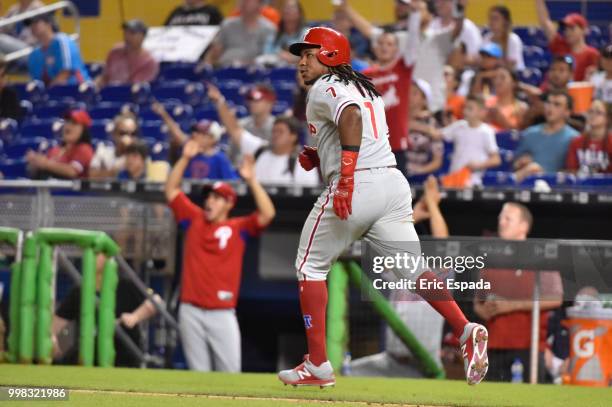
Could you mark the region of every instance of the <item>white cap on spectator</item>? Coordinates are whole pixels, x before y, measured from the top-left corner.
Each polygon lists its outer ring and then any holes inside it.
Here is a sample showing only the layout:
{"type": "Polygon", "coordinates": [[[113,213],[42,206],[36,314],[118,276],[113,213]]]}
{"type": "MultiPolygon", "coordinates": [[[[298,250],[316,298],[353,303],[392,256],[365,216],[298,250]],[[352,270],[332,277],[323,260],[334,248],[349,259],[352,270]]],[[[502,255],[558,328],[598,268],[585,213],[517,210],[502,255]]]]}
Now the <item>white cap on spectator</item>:
{"type": "Polygon", "coordinates": [[[431,87],[429,83],[422,79],[414,78],[413,82],[417,87],[424,95],[427,103],[428,109],[431,104],[432,102],[432,92],[431,87]]]}

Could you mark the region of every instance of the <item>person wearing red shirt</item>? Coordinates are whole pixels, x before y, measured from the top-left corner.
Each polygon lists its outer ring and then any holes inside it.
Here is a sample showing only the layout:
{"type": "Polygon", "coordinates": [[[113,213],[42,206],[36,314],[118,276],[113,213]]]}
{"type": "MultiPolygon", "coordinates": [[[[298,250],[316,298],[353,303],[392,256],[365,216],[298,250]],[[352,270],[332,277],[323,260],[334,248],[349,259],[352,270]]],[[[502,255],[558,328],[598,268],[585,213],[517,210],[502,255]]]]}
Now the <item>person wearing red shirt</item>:
{"type": "Polygon", "coordinates": [[[612,108],[607,107],[606,103],[601,100],[594,100],[591,106],[587,112],[587,131],[582,135],[574,139],[570,144],[566,161],[566,168],[571,171],[583,174],[606,173],[612,173],[612,132],[609,132],[609,126],[610,116],[612,108]]]}
{"type": "MultiPolygon", "coordinates": [[[[390,30],[385,31],[374,40],[373,45],[374,55],[376,59],[375,64],[364,70],[363,74],[370,78],[385,103],[385,113],[389,130],[389,143],[397,161],[397,166],[405,175],[406,161],[405,151],[409,148],[408,132],[409,128],[410,106],[410,90],[413,72],[420,41],[421,14],[417,6],[409,3],[410,12],[406,17],[408,29],[407,40],[402,43],[396,33],[390,30]]],[[[350,20],[357,28],[364,27],[370,27],[370,23],[345,2],[341,6],[346,12],[350,20]]]]}
{"type": "Polygon", "coordinates": [[[114,46],[112,50],[108,53],[105,66],[102,74],[96,78],[96,83],[98,87],[110,85],[125,85],[143,82],[153,82],[159,73],[159,63],[148,50],[144,49],[143,45],[148,29],[147,25],[140,19],[134,19],[122,23],[124,42],[114,46]]]}
{"type": "Polygon", "coordinates": [[[560,23],[561,30],[562,34],[557,31],[554,24],[551,20],[544,0],[536,0],[536,6],[540,25],[546,36],[549,42],[549,49],[555,55],[564,55],[571,54],[575,61],[574,80],[578,81],[582,81],[586,79],[592,71],[596,69],[598,65],[600,54],[597,49],[586,44],[586,37],[588,30],[588,22],[580,13],[571,13],[566,15],[560,23]]]}
{"type": "MultiPolygon", "coordinates": [[[[519,358],[524,368],[523,380],[528,383],[530,375],[531,314],[533,307],[532,299],[535,276],[535,272],[520,270],[503,270],[483,269],[479,277],[491,283],[491,289],[485,298],[477,298],[474,302],[474,310],[479,317],[484,320],[489,333],[488,343],[489,349],[489,364],[488,379],[494,381],[511,381],[511,365],[519,358]]],[[[562,284],[560,274],[554,271],[540,272],[541,287],[539,341],[540,360],[539,381],[543,380],[545,371],[543,362],[549,311],[560,306],[562,301],[562,284]]],[[[534,219],[528,208],[521,204],[509,202],[503,206],[498,219],[498,233],[500,238],[507,240],[526,240],[534,219]]]]}
{"type": "Polygon", "coordinates": [[[66,179],[87,178],[90,163],[93,157],[93,149],[91,145],[91,135],[89,131],[92,121],[88,113],[84,110],[71,110],[64,117],[65,122],[63,126],[61,144],[50,149],[46,155],[29,150],[26,154],[26,160],[28,163],[28,170],[32,178],[42,179],[43,178],[61,178],[66,179]]]}
{"type": "Polygon", "coordinates": [[[173,168],[165,185],[165,196],[177,222],[188,223],[183,253],[183,270],[179,316],[180,335],[189,368],[193,370],[239,372],[241,368],[241,355],[240,332],[235,314],[242,269],[242,260],[248,236],[257,236],[275,217],[275,209],[270,198],[255,177],[253,158],[246,156],[239,173],[250,188],[258,210],[244,217],[228,217],[237,199],[235,191],[229,184],[218,182],[214,184],[202,208],[191,201],[179,188],[188,163],[199,153],[199,144],[191,139],[184,146],[182,155],[173,168]]]}

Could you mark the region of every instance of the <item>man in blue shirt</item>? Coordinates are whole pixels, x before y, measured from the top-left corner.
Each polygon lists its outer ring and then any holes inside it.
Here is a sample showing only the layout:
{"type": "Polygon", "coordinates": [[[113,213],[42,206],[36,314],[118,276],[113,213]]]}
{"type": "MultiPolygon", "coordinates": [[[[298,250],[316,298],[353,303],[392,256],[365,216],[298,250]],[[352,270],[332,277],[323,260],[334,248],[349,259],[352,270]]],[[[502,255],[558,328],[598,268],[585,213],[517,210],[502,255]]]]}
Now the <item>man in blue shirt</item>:
{"type": "Polygon", "coordinates": [[[226,180],[237,179],[238,176],[230,161],[224,152],[219,149],[217,145],[223,131],[218,123],[203,119],[192,126],[192,139],[196,140],[200,146],[200,153],[191,160],[184,174],[184,178],[203,179],[217,179],[226,180]]]}
{"type": "Polygon", "coordinates": [[[572,99],[567,92],[560,90],[552,90],[547,94],[544,109],[545,123],[527,128],[523,133],[518,147],[515,153],[514,169],[516,170],[516,176],[519,181],[530,175],[546,173],[555,173],[563,169],[570,142],[574,137],[578,136],[578,132],[566,123],[572,111],[572,99]]]}
{"type": "Polygon", "coordinates": [[[44,14],[26,21],[39,44],[29,56],[28,69],[32,79],[43,81],[47,87],[60,84],[78,84],[90,80],[81,57],[79,46],[65,33],[58,32],[57,26],[51,14],[44,14]]]}
{"type": "MultiPolygon", "coordinates": [[[[226,154],[218,147],[218,143],[224,131],[222,127],[215,121],[211,121],[203,119],[191,126],[191,139],[196,140],[200,147],[200,152],[190,162],[184,174],[184,178],[219,180],[228,180],[237,179],[238,175],[226,154]]],[[[179,125],[172,117],[161,103],[155,102],[152,106],[152,110],[158,114],[162,119],[167,127],[170,135],[170,162],[173,163],[177,157],[180,157],[181,150],[184,144],[189,140],[189,136],[184,133],[179,125]]]]}

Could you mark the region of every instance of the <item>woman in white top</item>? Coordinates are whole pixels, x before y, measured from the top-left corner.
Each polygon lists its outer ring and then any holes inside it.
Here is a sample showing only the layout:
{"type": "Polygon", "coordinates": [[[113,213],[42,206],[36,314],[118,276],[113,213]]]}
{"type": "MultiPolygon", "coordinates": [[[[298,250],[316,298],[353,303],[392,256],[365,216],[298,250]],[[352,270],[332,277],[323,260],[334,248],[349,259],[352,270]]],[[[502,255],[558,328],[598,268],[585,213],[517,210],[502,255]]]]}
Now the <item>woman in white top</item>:
{"type": "Polygon", "coordinates": [[[519,36],[512,31],[512,18],[510,10],[505,6],[501,5],[497,5],[489,8],[488,23],[489,31],[483,38],[483,44],[493,42],[497,44],[502,48],[504,57],[509,66],[515,70],[521,70],[525,68],[523,56],[523,43],[519,36]]]}

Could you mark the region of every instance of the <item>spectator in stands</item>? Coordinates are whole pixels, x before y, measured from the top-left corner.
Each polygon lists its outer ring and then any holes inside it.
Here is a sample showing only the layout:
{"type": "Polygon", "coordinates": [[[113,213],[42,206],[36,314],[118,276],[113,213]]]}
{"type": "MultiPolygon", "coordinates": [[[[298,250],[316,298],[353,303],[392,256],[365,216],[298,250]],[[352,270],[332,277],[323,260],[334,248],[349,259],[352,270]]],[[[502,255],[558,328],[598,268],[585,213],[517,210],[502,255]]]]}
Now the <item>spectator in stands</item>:
{"type": "Polygon", "coordinates": [[[436,121],[429,109],[431,101],[431,87],[427,82],[421,79],[414,79],[411,86],[410,103],[410,122],[408,150],[406,152],[405,167],[397,167],[408,176],[412,176],[433,173],[442,167],[444,147],[442,142],[433,138],[433,136],[438,130],[436,121]]]}
{"type": "Polygon", "coordinates": [[[586,44],[586,36],[588,32],[588,22],[580,13],[571,13],[565,16],[560,23],[561,33],[557,32],[554,24],[551,20],[548,11],[545,0],[536,0],[536,6],[540,25],[546,36],[549,42],[549,48],[554,55],[564,55],[571,54],[575,61],[574,80],[581,81],[587,79],[591,71],[597,68],[600,55],[598,50],[586,44]]]}
{"type": "Polygon", "coordinates": [[[304,12],[302,6],[298,0],[287,0],[284,4],[278,31],[275,35],[269,37],[264,48],[264,55],[258,58],[258,63],[274,65],[294,65],[298,58],[287,51],[290,44],[301,41],[305,32],[306,26],[304,12]]]}
{"type": "MultiPolygon", "coordinates": [[[[22,21],[13,25],[1,28],[0,31],[0,55],[7,54],[36,45],[36,39],[29,28],[22,21]]],[[[11,6],[3,17],[4,18],[10,18],[22,13],[33,10],[45,6],[44,2],[37,0],[20,0],[11,6]]]]}
{"type": "Polygon", "coordinates": [[[151,82],[156,78],[159,71],[159,64],[149,52],[142,47],[147,33],[148,28],[142,20],[134,19],[124,22],[122,26],[123,30],[124,42],[115,46],[107,55],[106,62],[102,74],[96,79],[96,83],[99,88],[108,85],[126,85],[141,82],[151,82]]]}
{"type": "Polygon", "coordinates": [[[131,180],[138,181],[145,180],[147,176],[147,170],[148,148],[143,142],[137,141],[126,147],[124,155],[125,157],[125,169],[119,172],[117,178],[120,180],[131,180]]]}
{"type": "Polygon", "coordinates": [[[0,57],[0,118],[6,118],[19,119],[21,116],[21,110],[19,98],[15,90],[9,86],[6,73],[7,65],[0,57]]]}
{"type": "Polygon", "coordinates": [[[518,181],[529,175],[545,173],[556,173],[564,168],[568,149],[572,139],[577,136],[578,132],[567,124],[573,105],[572,98],[565,92],[556,90],[548,92],[544,108],[546,123],[530,127],[523,132],[520,143],[515,153],[514,167],[518,181]]]}
{"type": "Polygon", "coordinates": [[[125,152],[127,147],[140,137],[140,131],[136,116],[132,113],[122,113],[115,117],[113,121],[113,127],[111,137],[112,144],[100,143],[97,145],[95,153],[91,162],[90,173],[90,177],[96,179],[115,178],[119,172],[125,169],[125,152]]]}
{"type": "Polygon", "coordinates": [[[39,45],[29,54],[28,69],[32,79],[43,81],[46,86],[69,84],[78,84],[90,80],[89,75],[83,62],[78,44],[66,34],[59,32],[52,14],[43,14],[26,21],[39,45]]]}
{"type": "Polygon", "coordinates": [[[478,68],[464,71],[462,75],[462,82],[459,93],[466,96],[469,94],[481,94],[485,99],[494,93],[494,80],[497,75],[497,70],[502,64],[503,51],[500,46],[494,43],[486,43],[480,50],[480,56],[478,68]]]}
{"type": "Polygon", "coordinates": [[[239,372],[241,368],[240,332],[235,312],[242,271],[242,261],[247,238],[259,235],[270,223],[275,215],[274,205],[256,178],[255,165],[253,157],[246,157],[240,169],[240,174],[250,189],[258,210],[247,216],[230,218],[229,214],[237,199],[236,193],[230,185],[220,181],[215,183],[203,203],[203,208],[193,203],[180,189],[183,174],[190,160],[197,155],[200,149],[196,141],[191,140],[184,145],[182,157],[176,162],[166,183],[165,190],[166,198],[177,222],[187,225],[183,256],[183,266],[179,315],[179,326],[182,344],[189,368],[193,370],[239,372]]]}
{"type": "MultiPolygon", "coordinates": [[[[421,16],[421,37],[420,44],[417,54],[413,77],[426,80],[430,85],[432,93],[432,100],[429,109],[435,114],[442,113],[445,107],[446,93],[443,70],[447,60],[453,49],[453,45],[455,40],[461,32],[464,19],[459,17],[454,26],[438,32],[428,29],[433,17],[427,2],[423,0],[411,0],[410,5],[405,7],[418,9],[421,16]]],[[[344,1],[343,6],[356,28],[373,43],[377,42],[378,37],[385,31],[381,28],[373,26],[369,21],[358,13],[344,1]]],[[[407,38],[406,32],[398,33],[399,49],[404,49],[407,38]]]]}
{"type": "MultiPolygon", "coordinates": [[[[260,15],[272,23],[277,29],[281,20],[281,15],[275,6],[270,5],[268,0],[263,0],[262,5],[260,9],[260,15]]],[[[238,5],[230,14],[230,17],[237,17],[241,15],[240,2],[244,0],[235,0],[238,5]]]]}
{"type": "Polygon", "coordinates": [[[520,37],[512,31],[512,16],[509,8],[503,5],[497,5],[489,8],[488,19],[488,27],[490,31],[483,36],[483,44],[494,43],[501,47],[503,54],[503,60],[509,67],[519,71],[525,69],[523,53],[523,43],[520,37]]]}
{"type": "Polygon", "coordinates": [[[386,118],[389,130],[389,142],[392,150],[395,155],[398,167],[403,171],[406,167],[406,151],[409,146],[409,123],[410,93],[412,74],[419,45],[420,17],[420,12],[416,8],[411,11],[409,18],[408,31],[409,40],[404,44],[405,48],[399,50],[397,34],[390,32],[386,32],[378,37],[374,49],[374,53],[376,57],[376,63],[364,71],[365,76],[369,77],[384,101],[386,118]]]}
{"type": "Polygon", "coordinates": [[[190,139],[195,141],[199,148],[198,154],[189,162],[184,174],[185,178],[200,179],[223,180],[230,180],[239,178],[225,152],[218,147],[218,143],[224,131],[218,122],[203,119],[192,125],[190,138],[183,132],[179,125],[167,112],[162,104],[158,103],[153,103],[153,109],[163,120],[168,127],[170,135],[170,160],[173,164],[181,157],[181,152],[185,145],[190,139]]]}
{"type": "Polygon", "coordinates": [[[223,20],[223,15],[216,6],[208,4],[208,2],[204,0],[185,0],[183,5],[177,6],[170,14],[163,25],[170,26],[208,25],[219,25],[223,20]]]}
{"type": "Polygon", "coordinates": [[[351,63],[354,69],[362,71],[368,65],[361,60],[370,56],[370,41],[366,38],[355,28],[350,15],[347,11],[346,7],[335,7],[330,24],[330,27],[343,34],[349,41],[351,48],[351,63]]]}
{"type": "MultiPolygon", "coordinates": [[[[478,296],[474,302],[474,311],[484,321],[489,333],[488,349],[489,359],[489,368],[487,379],[493,381],[511,381],[511,366],[517,358],[523,365],[523,381],[528,382],[530,375],[531,316],[533,307],[533,289],[535,276],[534,272],[522,270],[503,270],[483,269],[479,277],[491,283],[491,290],[487,292],[477,292],[478,296]]],[[[544,366],[543,362],[549,311],[561,306],[563,290],[560,274],[554,271],[540,272],[540,303],[539,352],[540,366],[544,366]]],[[[520,241],[526,240],[533,223],[533,216],[527,207],[519,203],[509,202],[504,204],[498,219],[498,234],[501,239],[520,241]]],[[[545,375],[545,369],[538,369],[538,381],[542,382],[545,375]]]]}
{"type": "Polygon", "coordinates": [[[590,78],[591,83],[593,83],[596,89],[595,97],[602,100],[608,104],[612,104],[612,43],[601,49],[601,61],[600,59],[601,70],[593,74],[590,78]]]}
{"type": "MultiPolygon", "coordinates": [[[[406,290],[391,290],[390,301],[393,308],[407,328],[411,331],[436,363],[442,368],[442,363],[440,359],[444,319],[429,304],[416,294],[406,290]]],[[[350,376],[411,377],[425,377],[421,364],[391,328],[387,326],[385,332],[385,348],[383,352],[353,360],[350,365],[350,376]]],[[[433,237],[443,239],[449,236],[447,225],[439,206],[441,198],[436,178],[431,175],[424,184],[424,192],[422,197],[414,206],[413,218],[415,224],[429,220],[429,226],[433,237]]]]}
{"type": "MultiPolygon", "coordinates": [[[[574,60],[570,55],[565,56],[555,56],[552,60],[544,82],[539,87],[524,83],[520,83],[519,87],[527,96],[529,107],[523,118],[523,122],[520,127],[524,129],[532,125],[544,122],[544,102],[546,98],[546,91],[553,90],[568,92],[568,85],[571,81],[573,76],[573,68],[574,60]]],[[[571,119],[569,125],[574,125],[571,119]]]]}
{"type": "Polygon", "coordinates": [[[497,69],[493,82],[495,95],[490,97],[486,100],[486,104],[488,111],[486,121],[494,127],[496,131],[517,129],[521,126],[524,116],[528,109],[528,107],[526,103],[518,99],[517,94],[519,81],[516,72],[505,65],[497,69]]]}
{"type": "MultiPolygon", "coordinates": [[[[116,296],[115,315],[121,323],[133,344],[140,347],[141,339],[141,333],[138,324],[156,315],[157,310],[152,301],[147,299],[132,281],[120,276],[116,290],[116,296]]],[[[74,331],[79,332],[81,297],[81,285],[74,285],[59,305],[53,317],[52,326],[52,335],[54,362],[58,364],[78,364],[79,346],[74,346],[67,349],[62,349],[62,338],[71,321],[76,324],[74,331]]],[[[128,347],[116,335],[114,340],[115,360],[115,367],[140,367],[143,361],[131,353],[128,347]]],[[[103,272],[106,258],[103,254],[99,254],[96,259],[96,292],[101,291],[103,272]]],[[[163,304],[163,300],[156,293],[152,299],[159,304],[163,304]]]]}
{"type": "Polygon", "coordinates": [[[448,65],[444,67],[444,76],[446,84],[447,95],[446,104],[446,114],[444,119],[446,125],[463,118],[463,111],[465,103],[465,97],[458,93],[461,78],[457,71],[452,66],[448,65]]]}
{"type": "Polygon", "coordinates": [[[610,120],[612,116],[612,105],[608,104],[601,100],[594,100],[587,113],[587,129],[583,135],[572,140],[569,149],[566,160],[566,168],[571,171],[581,174],[612,173],[612,130],[610,124],[610,120]]]}
{"type": "Polygon", "coordinates": [[[444,31],[454,26],[460,14],[463,19],[463,23],[461,31],[457,38],[457,43],[465,45],[467,57],[467,65],[475,64],[478,58],[478,54],[482,43],[482,37],[479,29],[472,21],[467,18],[463,17],[464,5],[465,1],[449,0],[433,0],[436,16],[430,23],[429,29],[435,31],[444,31]]]}
{"type": "Polygon", "coordinates": [[[90,116],[85,110],[71,110],[64,117],[65,120],[62,132],[62,140],[59,146],[52,147],[46,155],[30,151],[26,153],[26,158],[32,178],[40,179],[49,177],[66,179],[87,178],[90,164],[93,156],[93,149],[91,145],[91,136],[89,130],[92,123],[90,116]]]}
{"type": "Polygon", "coordinates": [[[255,159],[255,167],[258,179],[262,184],[291,184],[305,186],[315,186],[319,184],[319,175],[313,171],[308,172],[297,164],[297,154],[296,147],[299,139],[300,123],[294,118],[285,116],[276,118],[274,123],[270,142],[253,135],[242,126],[236,118],[234,113],[227,105],[224,98],[217,88],[209,85],[209,97],[216,107],[222,122],[226,128],[232,142],[238,149],[241,155],[253,155],[255,159]]]}
{"type": "Polygon", "coordinates": [[[204,63],[208,65],[219,65],[223,66],[234,65],[248,65],[253,63],[256,58],[263,53],[267,39],[276,34],[276,28],[274,24],[260,15],[263,0],[241,0],[240,5],[240,16],[228,18],[221,23],[221,27],[204,58],[204,63]]]}
{"type": "Polygon", "coordinates": [[[487,124],[483,122],[486,112],[484,99],[479,95],[470,95],[466,100],[464,111],[465,119],[457,121],[441,130],[441,132],[432,134],[435,139],[441,137],[447,142],[454,143],[454,150],[451,161],[449,172],[453,173],[461,170],[466,167],[471,171],[471,178],[467,186],[478,185],[482,184],[482,175],[487,169],[501,165],[501,160],[493,128],[487,124]]]}
{"type": "Polygon", "coordinates": [[[272,114],[272,110],[276,101],[276,93],[273,87],[264,83],[260,83],[249,88],[245,96],[246,103],[249,111],[249,115],[239,120],[241,126],[252,134],[269,142],[272,136],[272,129],[274,124],[275,118],[272,114]]]}

